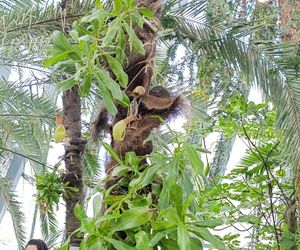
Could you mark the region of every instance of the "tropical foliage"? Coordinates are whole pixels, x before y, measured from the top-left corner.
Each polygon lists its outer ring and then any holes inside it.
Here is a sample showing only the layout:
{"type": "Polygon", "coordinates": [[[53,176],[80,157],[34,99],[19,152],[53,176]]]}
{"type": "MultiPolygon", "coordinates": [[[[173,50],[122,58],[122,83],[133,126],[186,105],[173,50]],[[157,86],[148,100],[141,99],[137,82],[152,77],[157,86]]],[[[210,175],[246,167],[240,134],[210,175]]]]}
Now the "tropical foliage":
{"type": "MultiPolygon", "coordinates": [[[[53,209],[60,203],[60,197],[80,196],[81,191],[69,183],[63,170],[49,169],[46,161],[50,140],[62,141],[67,134],[64,125],[60,120],[54,132],[54,119],[60,111],[46,94],[54,83],[57,89],[65,94],[78,88],[83,107],[80,111],[83,118],[83,140],[87,141],[84,154],[84,180],[92,195],[83,200],[93,199],[93,216],[87,216],[85,204],[76,204],[74,212],[81,225],[73,234],[81,241],[80,249],[155,249],[159,246],[163,249],[202,249],[207,242],[215,249],[235,248],[248,246],[257,249],[298,249],[300,242],[297,223],[294,173],[298,170],[300,137],[299,108],[298,43],[280,39],[282,31],[276,22],[281,17],[275,4],[239,1],[214,0],[202,1],[166,1],[158,34],[155,70],[151,84],[159,85],[183,94],[191,105],[188,117],[180,126],[184,132],[180,132],[161,120],[164,124],[159,131],[152,132],[147,141],[155,140],[154,151],[146,156],[139,156],[133,152],[127,152],[123,158],[109,145],[103,142],[99,145],[91,142],[91,123],[100,102],[113,117],[122,107],[130,109],[135,105],[128,93],[128,79],[125,66],[131,54],[145,54],[145,48],[137,31],[155,20],[154,15],[148,8],[150,3],[144,1],[144,7],[136,7],[136,1],[74,1],[74,4],[60,7],[41,1],[8,1],[0,4],[1,64],[18,73],[20,80],[15,82],[2,81],[0,89],[1,115],[1,157],[8,158],[14,153],[20,154],[30,161],[36,175],[39,207],[44,236],[55,239],[58,232],[53,209]],[[105,178],[99,178],[103,164],[98,155],[104,149],[117,164],[113,171],[105,178]],[[245,144],[246,149],[238,165],[228,166],[230,155],[243,153],[231,151],[236,140],[245,144]],[[258,105],[248,100],[250,90],[253,85],[263,93],[263,100],[258,105]],[[213,155],[207,148],[212,136],[217,137],[213,155]],[[112,178],[118,178],[118,182],[107,190],[103,186],[112,178]],[[177,58],[183,51],[184,57],[177,58]]],[[[20,248],[25,244],[20,208],[9,183],[4,178],[0,188],[16,226],[16,233],[20,248]]],[[[123,140],[127,124],[114,128],[113,139],[123,140]]],[[[69,237],[59,250],[68,249],[71,237],[69,237]]]]}

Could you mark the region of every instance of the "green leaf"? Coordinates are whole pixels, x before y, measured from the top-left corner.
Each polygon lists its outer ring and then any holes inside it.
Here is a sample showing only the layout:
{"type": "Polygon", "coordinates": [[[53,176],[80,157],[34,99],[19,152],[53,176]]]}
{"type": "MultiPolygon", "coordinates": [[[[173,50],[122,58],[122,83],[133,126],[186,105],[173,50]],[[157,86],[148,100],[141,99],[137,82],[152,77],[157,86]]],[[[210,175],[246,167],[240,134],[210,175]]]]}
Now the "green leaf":
{"type": "Polygon", "coordinates": [[[78,218],[80,220],[87,218],[86,212],[85,211],[83,207],[83,206],[78,203],[77,203],[74,208],[74,213],[77,219],[78,218]]]}
{"type": "Polygon", "coordinates": [[[152,246],[156,246],[159,242],[162,239],[166,237],[166,235],[167,235],[172,232],[176,230],[176,228],[170,228],[172,229],[168,229],[164,231],[156,233],[154,237],[152,238],[151,243],[152,246]]]}
{"type": "Polygon", "coordinates": [[[95,233],[94,232],[94,229],[96,225],[96,219],[94,218],[84,218],[82,219],[81,220],[81,228],[85,231],[91,234],[95,233]]]}
{"type": "Polygon", "coordinates": [[[82,97],[87,97],[89,95],[92,82],[92,79],[90,74],[88,72],[85,76],[85,78],[81,84],[79,86],[79,92],[82,97]]]}
{"type": "Polygon", "coordinates": [[[65,244],[60,247],[56,248],[56,250],[69,250],[69,239],[64,243],[65,244]]]}
{"type": "Polygon", "coordinates": [[[108,144],[107,143],[103,143],[103,145],[105,149],[110,155],[115,160],[121,165],[123,164],[123,162],[112,147],[108,144]]]}
{"type": "Polygon", "coordinates": [[[191,232],[208,242],[212,244],[212,246],[213,246],[219,250],[226,250],[226,246],[225,245],[220,239],[213,235],[212,235],[208,229],[194,226],[189,226],[188,229],[191,232]]]}
{"type": "Polygon", "coordinates": [[[62,91],[65,91],[72,88],[77,82],[73,77],[71,78],[70,78],[66,80],[62,81],[58,83],[57,84],[57,88],[62,91]]]}
{"type": "Polygon", "coordinates": [[[108,17],[109,13],[106,11],[102,9],[103,10],[97,10],[91,14],[82,18],[81,21],[82,22],[90,22],[96,19],[98,20],[100,20],[98,19],[103,20],[107,17],[108,17]]]}
{"type": "Polygon", "coordinates": [[[213,228],[224,224],[224,221],[221,219],[214,219],[212,220],[207,220],[192,222],[190,223],[193,225],[201,227],[208,227],[213,228]]]}
{"type": "Polygon", "coordinates": [[[178,223],[177,234],[177,242],[180,249],[181,250],[191,250],[191,243],[189,233],[182,222],[180,222],[178,223]]]}
{"type": "Polygon", "coordinates": [[[112,11],[113,14],[118,15],[121,13],[121,10],[123,6],[122,0],[113,0],[114,4],[113,5],[114,7],[112,11]]]}
{"type": "Polygon", "coordinates": [[[135,250],[135,248],[131,246],[130,246],[125,243],[121,241],[116,240],[111,238],[105,237],[105,240],[111,243],[116,249],[117,250],[135,250]]]}
{"type": "Polygon", "coordinates": [[[106,71],[100,68],[97,68],[97,73],[102,84],[106,86],[110,91],[114,99],[115,98],[121,101],[123,100],[123,97],[122,92],[119,85],[112,79],[106,71]]]}
{"type": "Polygon", "coordinates": [[[119,18],[116,18],[109,24],[108,29],[102,43],[102,46],[107,47],[105,46],[112,45],[113,40],[116,36],[118,33],[118,31],[121,27],[122,29],[121,23],[119,18]]]}
{"type": "Polygon", "coordinates": [[[173,207],[176,208],[177,214],[180,215],[182,214],[183,196],[182,187],[177,184],[174,184],[170,190],[170,201],[173,207]]]}
{"type": "Polygon", "coordinates": [[[160,165],[156,165],[154,166],[149,166],[146,170],[145,169],[146,173],[141,183],[141,188],[145,187],[146,186],[152,182],[155,177],[157,173],[157,172],[161,167],[160,165]]]}
{"type": "Polygon", "coordinates": [[[117,81],[118,79],[120,85],[125,88],[127,86],[128,82],[128,76],[125,72],[122,65],[119,61],[119,60],[107,54],[105,54],[105,58],[106,58],[110,67],[117,78],[117,81]]]}
{"type": "Polygon", "coordinates": [[[195,249],[199,250],[202,250],[203,248],[202,242],[198,239],[192,237],[190,238],[191,242],[191,249],[193,250],[197,250],[195,249]]]}
{"type": "Polygon", "coordinates": [[[186,198],[182,207],[181,215],[182,219],[185,215],[188,209],[194,201],[195,195],[196,194],[191,193],[193,194],[191,194],[186,198]]]}
{"type": "Polygon", "coordinates": [[[152,18],[154,17],[154,13],[149,10],[151,9],[146,8],[148,7],[143,6],[138,8],[139,12],[147,18],[152,18]]]}
{"type": "Polygon", "coordinates": [[[61,61],[65,61],[69,56],[69,53],[72,51],[63,51],[63,52],[57,55],[51,56],[53,57],[49,56],[44,62],[44,66],[47,68],[61,61]]]}
{"type": "Polygon", "coordinates": [[[150,243],[149,237],[146,232],[142,231],[139,231],[139,232],[135,234],[136,245],[136,249],[139,250],[152,250],[153,248],[151,244],[150,243]]]}
{"type": "Polygon", "coordinates": [[[97,77],[99,87],[101,91],[102,96],[104,104],[109,113],[113,114],[111,115],[116,115],[118,111],[113,101],[113,99],[105,84],[100,77],[96,73],[96,79],[97,77]]]}
{"type": "Polygon", "coordinates": [[[125,51],[126,47],[126,37],[123,29],[119,29],[118,34],[118,45],[116,49],[116,56],[123,66],[124,61],[126,57],[125,51]]]}
{"type": "Polygon", "coordinates": [[[187,157],[192,167],[197,174],[201,176],[204,176],[204,165],[195,148],[190,144],[186,143],[185,146],[187,157]]]}
{"type": "Polygon", "coordinates": [[[73,47],[68,40],[63,34],[62,32],[58,31],[54,31],[52,35],[52,39],[54,46],[58,48],[63,51],[74,51],[74,49],[73,47]]]}
{"type": "Polygon", "coordinates": [[[133,47],[139,53],[143,55],[145,55],[145,49],[144,49],[142,41],[138,38],[133,29],[133,28],[126,23],[124,23],[124,26],[129,37],[129,44],[131,49],[133,47]]]}
{"type": "Polygon", "coordinates": [[[117,224],[114,229],[114,231],[120,231],[138,227],[147,223],[149,220],[151,216],[151,213],[150,213],[148,208],[140,207],[134,207],[122,213],[120,219],[118,219],[117,224]]]}

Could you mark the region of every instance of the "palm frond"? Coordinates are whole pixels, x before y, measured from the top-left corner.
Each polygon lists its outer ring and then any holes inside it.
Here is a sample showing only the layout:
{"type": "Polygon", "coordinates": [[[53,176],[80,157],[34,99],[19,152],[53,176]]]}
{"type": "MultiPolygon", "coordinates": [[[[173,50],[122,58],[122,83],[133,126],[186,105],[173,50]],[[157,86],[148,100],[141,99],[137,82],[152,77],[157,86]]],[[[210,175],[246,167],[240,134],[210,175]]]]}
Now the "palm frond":
{"type": "Polygon", "coordinates": [[[47,211],[45,212],[40,210],[40,226],[42,235],[44,239],[50,239],[56,236],[58,236],[57,235],[59,231],[58,227],[58,223],[54,213],[49,211],[47,211]]]}
{"type": "Polygon", "coordinates": [[[0,130],[2,141],[1,146],[1,150],[13,152],[21,150],[22,154],[37,161],[42,162],[46,161],[50,138],[51,136],[51,130],[54,126],[55,106],[52,100],[37,96],[38,95],[31,95],[29,91],[21,88],[17,85],[2,81],[0,88],[0,130]]]}
{"type": "MultiPolygon", "coordinates": [[[[227,67],[233,69],[236,77],[242,81],[259,87],[267,97],[271,99],[277,108],[277,127],[283,132],[286,151],[295,167],[300,159],[299,149],[300,145],[300,78],[297,65],[298,57],[293,55],[297,55],[299,48],[299,43],[263,44],[251,43],[248,37],[241,36],[241,29],[231,29],[227,27],[221,34],[214,32],[214,26],[210,27],[205,17],[205,6],[202,0],[193,4],[200,6],[201,13],[192,11],[196,7],[191,3],[184,6],[181,11],[177,10],[169,12],[169,16],[173,21],[172,26],[186,43],[188,42],[188,48],[198,52],[199,56],[204,55],[212,55],[223,61],[227,67]]],[[[249,34],[256,28],[246,23],[243,28],[243,34],[249,34]],[[248,27],[250,31],[245,33],[248,27]]]]}
{"type": "Polygon", "coordinates": [[[15,234],[19,249],[24,249],[26,242],[26,233],[24,224],[25,222],[25,217],[22,211],[21,205],[16,196],[11,185],[5,178],[1,177],[0,178],[0,194],[3,198],[7,207],[8,211],[10,212],[13,224],[15,234]]]}

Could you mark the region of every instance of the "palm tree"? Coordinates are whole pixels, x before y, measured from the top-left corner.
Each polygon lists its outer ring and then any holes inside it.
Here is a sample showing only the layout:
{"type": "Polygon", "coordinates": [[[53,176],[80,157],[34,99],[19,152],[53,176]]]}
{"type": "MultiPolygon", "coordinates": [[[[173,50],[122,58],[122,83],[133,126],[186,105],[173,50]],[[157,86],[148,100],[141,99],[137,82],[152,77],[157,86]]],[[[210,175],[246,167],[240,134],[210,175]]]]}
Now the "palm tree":
{"type": "MultiPolygon", "coordinates": [[[[229,73],[236,79],[241,79],[246,83],[258,86],[262,89],[266,96],[272,100],[277,108],[278,116],[277,120],[278,128],[282,130],[284,135],[284,143],[289,160],[296,166],[299,161],[298,153],[300,128],[299,119],[299,104],[297,100],[298,89],[297,84],[299,79],[295,65],[287,63],[291,55],[297,48],[296,44],[277,43],[271,42],[260,44],[246,38],[261,27],[255,27],[251,21],[237,24],[219,22],[211,23],[207,15],[207,1],[194,1],[183,4],[178,4],[182,1],[171,1],[166,4],[162,19],[161,44],[173,49],[179,44],[183,45],[198,58],[206,56],[220,62],[229,69],[229,73]]],[[[61,14],[57,8],[49,6],[41,11],[36,4],[32,9],[32,2],[20,2],[13,1],[1,6],[4,14],[2,36],[6,38],[7,44],[4,44],[4,48],[11,48],[12,43],[17,50],[12,55],[8,54],[11,50],[5,49],[4,65],[15,67],[14,61],[18,61],[18,67],[33,68],[39,71],[44,71],[39,67],[44,51],[42,47],[49,42],[49,34],[56,29],[61,30],[61,14]],[[31,50],[20,51],[21,45],[25,46],[31,50]],[[22,26],[18,23],[18,18],[22,20],[22,26]],[[38,53],[34,53],[37,57],[31,57],[33,51],[38,53]],[[18,37],[18,45],[13,38],[18,37]],[[37,39],[39,36],[39,43],[36,43],[37,39]]],[[[76,87],[64,92],[65,125],[67,129],[66,158],[66,179],[80,190],[78,197],[71,198],[68,207],[72,209],[77,201],[83,202],[82,189],[82,155],[84,142],[81,138],[81,127],[80,116],[81,112],[80,99],[76,87]],[[69,112],[74,109],[76,117],[69,112]]],[[[148,54],[148,58],[139,58],[128,65],[125,69],[129,76],[129,82],[135,78],[136,73],[146,68],[149,70],[146,78],[141,78],[141,82],[147,90],[153,73],[153,62],[144,59],[152,59],[154,54],[148,54]],[[137,63],[145,60],[148,65],[137,63]]],[[[84,14],[90,6],[88,1],[84,1],[82,5],[75,5],[69,6],[72,10],[67,9],[66,20],[70,22],[84,14]]],[[[67,235],[79,227],[72,210],[68,211],[72,219],[66,219],[73,225],[67,229],[67,235]]],[[[170,79],[172,83],[183,83],[182,78],[173,80],[169,78],[172,67],[166,71],[162,71],[165,75],[163,79],[170,79]]],[[[197,89],[194,82],[182,86],[188,89],[192,88],[197,89]]],[[[161,75],[156,74],[154,80],[161,83],[161,75]]],[[[114,123],[123,118],[123,114],[119,108],[119,116],[114,123]]],[[[147,41],[142,39],[145,44],[156,37],[155,32],[154,36],[150,36],[147,41]]],[[[170,66],[171,54],[164,62],[170,66]]],[[[128,89],[132,92],[136,86],[132,83],[128,89]]],[[[40,82],[47,83],[49,78],[45,78],[40,82]]],[[[238,85],[240,81],[233,81],[234,85],[238,85]]],[[[161,62],[166,58],[157,57],[161,62]]],[[[224,94],[222,99],[226,101],[226,94],[224,94]]],[[[78,240],[74,238],[74,243],[78,244],[78,240]]],[[[223,87],[219,93],[225,92],[223,87]]],[[[128,59],[135,58],[132,54],[128,59]]],[[[167,70],[163,66],[161,70],[167,70]]],[[[121,152],[122,157],[125,152],[121,152]]]]}

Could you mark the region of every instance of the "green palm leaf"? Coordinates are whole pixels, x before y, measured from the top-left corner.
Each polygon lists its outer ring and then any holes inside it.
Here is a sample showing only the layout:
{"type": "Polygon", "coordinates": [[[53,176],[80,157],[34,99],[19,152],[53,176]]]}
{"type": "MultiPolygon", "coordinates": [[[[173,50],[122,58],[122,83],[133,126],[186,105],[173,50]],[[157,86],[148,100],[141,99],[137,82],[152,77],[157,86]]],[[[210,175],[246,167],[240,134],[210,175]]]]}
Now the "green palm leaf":
{"type": "Polygon", "coordinates": [[[8,210],[10,212],[13,224],[15,234],[19,249],[23,249],[26,243],[26,233],[24,225],[25,221],[25,219],[24,215],[22,211],[21,205],[16,196],[11,185],[5,178],[1,177],[0,178],[0,195],[3,197],[8,210]]]}

